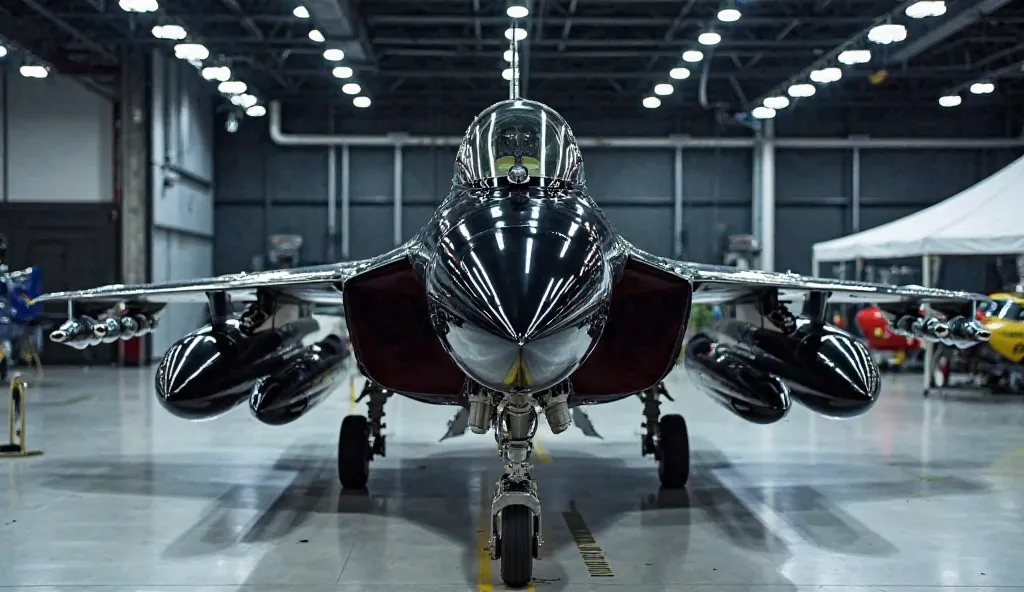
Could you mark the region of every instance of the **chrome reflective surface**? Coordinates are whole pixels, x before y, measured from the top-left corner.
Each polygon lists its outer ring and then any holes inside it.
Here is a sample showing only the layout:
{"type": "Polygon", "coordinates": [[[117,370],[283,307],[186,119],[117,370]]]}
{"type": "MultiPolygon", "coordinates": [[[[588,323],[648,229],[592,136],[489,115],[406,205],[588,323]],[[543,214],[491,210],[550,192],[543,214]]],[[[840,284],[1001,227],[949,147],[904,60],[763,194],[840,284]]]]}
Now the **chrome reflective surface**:
{"type": "Polygon", "coordinates": [[[582,157],[571,130],[563,118],[552,109],[538,102],[520,99],[499,102],[480,113],[467,130],[457,155],[452,185],[457,188],[498,186],[507,180],[516,185],[533,181],[540,186],[557,186],[565,188],[583,188],[585,181],[582,157]]]}
{"type": "Polygon", "coordinates": [[[697,378],[697,382],[714,400],[740,417],[752,423],[769,424],[779,421],[786,416],[791,406],[790,388],[780,378],[758,367],[755,361],[748,358],[742,349],[717,343],[705,334],[696,334],[687,344],[685,351],[685,365],[697,378]]]}
{"type": "Polygon", "coordinates": [[[733,343],[744,355],[750,365],[783,379],[789,386],[794,400],[817,413],[834,418],[850,418],[864,413],[877,401],[881,387],[881,378],[878,368],[864,344],[855,337],[831,325],[817,325],[800,318],[795,332],[787,334],[734,320],[721,321],[713,324],[706,332],[726,343],[733,343]]]}
{"type": "Polygon", "coordinates": [[[549,198],[536,191],[518,201],[509,191],[481,201],[439,239],[439,251],[429,267],[426,286],[435,323],[441,341],[459,366],[473,379],[494,390],[544,390],[567,378],[585,358],[601,334],[604,311],[611,297],[613,267],[606,258],[602,237],[609,235],[606,224],[599,212],[549,198]]]}

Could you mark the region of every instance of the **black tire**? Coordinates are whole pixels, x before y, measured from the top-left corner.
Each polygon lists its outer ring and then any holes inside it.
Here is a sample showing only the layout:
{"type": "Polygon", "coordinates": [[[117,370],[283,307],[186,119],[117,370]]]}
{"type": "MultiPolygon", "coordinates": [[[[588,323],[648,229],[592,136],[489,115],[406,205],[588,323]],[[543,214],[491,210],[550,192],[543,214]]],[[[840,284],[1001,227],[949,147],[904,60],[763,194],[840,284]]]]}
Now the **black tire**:
{"type": "Polygon", "coordinates": [[[513,505],[505,508],[501,511],[500,568],[501,578],[505,585],[511,588],[524,588],[532,581],[533,567],[533,514],[527,506],[513,505]]]}
{"type": "Polygon", "coordinates": [[[340,482],[345,489],[361,490],[365,488],[368,482],[371,453],[369,441],[369,430],[367,418],[360,415],[349,415],[344,418],[340,427],[338,454],[338,474],[340,482]]]}
{"type": "Polygon", "coordinates": [[[677,489],[685,487],[688,480],[690,469],[690,452],[686,422],[682,416],[677,414],[670,414],[662,417],[659,422],[659,449],[658,472],[662,487],[669,489],[677,489]]]}

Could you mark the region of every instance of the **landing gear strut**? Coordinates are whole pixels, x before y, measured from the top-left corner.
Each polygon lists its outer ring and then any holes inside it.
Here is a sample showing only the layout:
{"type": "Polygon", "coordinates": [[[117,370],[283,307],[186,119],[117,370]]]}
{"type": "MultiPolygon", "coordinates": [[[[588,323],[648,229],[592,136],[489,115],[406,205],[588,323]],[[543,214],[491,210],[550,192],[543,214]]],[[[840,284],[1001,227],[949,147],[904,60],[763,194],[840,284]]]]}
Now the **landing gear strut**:
{"type": "Polygon", "coordinates": [[[376,456],[386,457],[386,445],[383,430],[387,426],[383,422],[385,401],[390,397],[390,392],[367,380],[357,401],[367,398],[368,416],[348,415],[342,421],[339,437],[338,462],[338,473],[340,482],[345,489],[359,490],[365,488],[368,481],[370,461],[376,456]]]}
{"type": "Polygon", "coordinates": [[[510,588],[523,588],[531,582],[533,575],[533,560],[539,557],[539,549],[543,545],[541,507],[536,483],[530,473],[530,457],[534,449],[533,440],[539,425],[538,407],[543,408],[549,426],[554,433],[559,433],[571,426],[571,416],[568,406],[571,390],[567,383],[536,396],[527,392],[502,395],[482,388],[471,387],[467,397],[469,403],[468,420],[470,428],[476,433],[485,433],[493,424],[499,454],[506,470],[496,484],[491,506],[489,532],[489,551],[492,560],[500,560],[500,573],[503,582],[510,588]]]}
{"type": "Polygon", "coordinates": [[[642,438],[642,456],[653,455],[658,464],[658,473],[662,487],[669,489],[684,488],[688,480],[690,469],[690,454],[687,425],[683,417],[677,414],[660,415],[660,396],[672,400],[663,383],[659,383],[656,387],[637,393],[644,405],[644,421],[640,426],[645,429],[642,438]]]}

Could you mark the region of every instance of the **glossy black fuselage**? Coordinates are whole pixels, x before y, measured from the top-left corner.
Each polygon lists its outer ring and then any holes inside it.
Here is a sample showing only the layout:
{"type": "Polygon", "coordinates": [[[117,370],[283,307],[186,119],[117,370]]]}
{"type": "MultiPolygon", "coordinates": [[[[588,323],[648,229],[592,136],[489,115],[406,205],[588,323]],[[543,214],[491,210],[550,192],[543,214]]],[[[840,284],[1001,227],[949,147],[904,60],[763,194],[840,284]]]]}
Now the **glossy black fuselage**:
{"type": "Polygon", "coordinates": [[[446,351],[469,378],[488,388],[499,391],[541,391],[564,381],[578,369],[601,337],[614,285],[625,261],[615,233],[597,205],[583,191],[553,190],[539,186],[516,188],[507,186],[454,192],[422,231],[417,266],[425,285],[433,325],[446,351]]]}

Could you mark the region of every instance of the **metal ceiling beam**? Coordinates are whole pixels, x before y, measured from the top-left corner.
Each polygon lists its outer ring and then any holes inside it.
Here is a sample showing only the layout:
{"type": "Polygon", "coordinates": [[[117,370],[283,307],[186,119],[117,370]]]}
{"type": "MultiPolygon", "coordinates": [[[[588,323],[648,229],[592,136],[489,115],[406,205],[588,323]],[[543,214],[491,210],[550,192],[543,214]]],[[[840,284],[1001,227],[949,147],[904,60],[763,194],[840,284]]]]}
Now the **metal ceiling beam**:
{"type": "Polygon", "coordinates": [[[889,64],[905,62],[921,54],[970,26],[985,16],[1008,4],[1012,0],[983,0],[978,2],[972,1],[966,2],[967,6],[957,14],[944,16],[941,24],[923,35],[914,39],[889,56],[884,63],[889,64]]]}
{"type": "Polygon", "coordinates": [[[309,10],[314,21],[328,40],[343,43],[346,53],[355,58],[371,62],[375,61],[373,46],[370,41],[368,29],[351,0],[305,0],[305,5],[309,10]]]}
{"type": "Polygon", "coordinates": [[[887,23],[894,17],[904,13],[907,8],[918,0],[902,0],[893,9],[877,18],[867,27],[837,45],[830,51],[779,85],[760,95],[744,107],[748,110],[760,105],[765,98],[781,93],[785,89],[793,83],[806,81],[811,71],[833,65],[839,54],[848,49],[855,47],[864,40],[871,29],[878,25],[887,23]]]}
{"type": "Polygon", "coordinates": [[[59,16],[35,0],[21,0],[25,5],[83,44],[87,48],[114,63],[118,63],[118,58],[112,51],[88,36],[59,16]]]}
{"type": "MultiPolygon", "coordinates": [[[[462,26],[480,24],[492,26],[499,26],[507,23],[507,18],[497,17],[480,17],[453,15],[379,15],[367,17],[369,25],[398,26],[462,26]]],[[[549,17],[544,20],[546,25],[564,27],[568,22],[573,25],[603,27],[670,27],[675,19],[662,17],[637,17],[633,16],[615,17],[608,17],[549,17]]],[[[871,17],[810,17],[801,19],[802,23],[824,26],[853,26],[862,25],[871,21],[871,17]]],[[[730,28],[764,26],[780,26],[792,21],[793,17],[763,17],[751,16],[729,24],[730,28]]],[[[716,20],[712,18],[691,18],[682,19],[679,26],[703,26],[716,20]]]]}
{"type": "MultiPolygon", "coordinates": [[[[533,47],[557,47],[563,43],[568,47],[622,48],[626,47],[645,48],[677,48],[681,50],[693,47],[693,42],[687,39],[665,42],[660,39],[568,39],[564,41],[557,39],[542,39],[533,43],[533,47]]],[[[846,41],[842,39],[790,40],[783,41],[765,40],[731,40],[726,38],[716,47],[716,51],[727,51],[733,48],[762,48],[767,51],[773,48],[818,48],[832,46],[846,41]]],[[[396,46],[443,46],[447,45],[462,46],[473,44],[470,39],[457,37],[451,38],[415,37],[376,37],[372,40],[379,46],[385,45],[396,46]]],[[[494,47],[507,45],[507,41],[502,38],[484,38],[481,45],[494,47]]]]}

